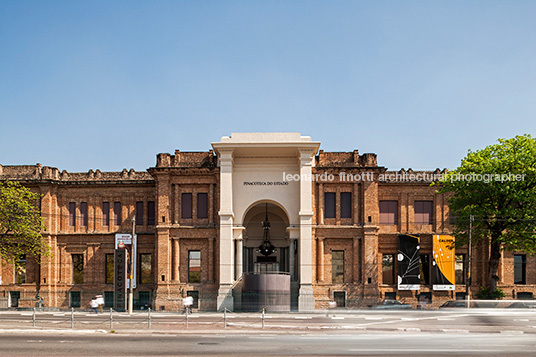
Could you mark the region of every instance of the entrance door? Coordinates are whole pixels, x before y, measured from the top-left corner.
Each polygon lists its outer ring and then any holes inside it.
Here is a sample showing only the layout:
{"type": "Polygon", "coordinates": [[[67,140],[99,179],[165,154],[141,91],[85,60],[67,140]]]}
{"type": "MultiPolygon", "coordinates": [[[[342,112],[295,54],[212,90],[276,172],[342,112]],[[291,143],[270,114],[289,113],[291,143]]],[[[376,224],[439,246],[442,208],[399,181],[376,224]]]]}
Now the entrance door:
{"type": "Polygon", "coordinates": [[[346,299],[346,292],[344,291],[336,291],[338,292],[333,292],[333,298],[337,305],[337,307],[345,307],[346,299]]]}
{"type": "Polygon", "coordinates": [[[20,292],[18,291],[11,291],[10,294],[10,307],[19,307],[20,292]]]}

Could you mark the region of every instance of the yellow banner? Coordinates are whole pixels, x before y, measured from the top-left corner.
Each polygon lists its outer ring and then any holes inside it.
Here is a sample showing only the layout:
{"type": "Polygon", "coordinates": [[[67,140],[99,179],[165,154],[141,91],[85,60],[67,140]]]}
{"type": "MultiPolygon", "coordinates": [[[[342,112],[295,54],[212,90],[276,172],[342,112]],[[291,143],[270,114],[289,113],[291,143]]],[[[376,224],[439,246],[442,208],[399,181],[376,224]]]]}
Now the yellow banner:
{"type": "Polygon", "coordinates": [[[455,240],[454,236],[448,235],[433,235],[433,290],[454,290],[455,286],[455,255],[454,246],[455,240]]]}

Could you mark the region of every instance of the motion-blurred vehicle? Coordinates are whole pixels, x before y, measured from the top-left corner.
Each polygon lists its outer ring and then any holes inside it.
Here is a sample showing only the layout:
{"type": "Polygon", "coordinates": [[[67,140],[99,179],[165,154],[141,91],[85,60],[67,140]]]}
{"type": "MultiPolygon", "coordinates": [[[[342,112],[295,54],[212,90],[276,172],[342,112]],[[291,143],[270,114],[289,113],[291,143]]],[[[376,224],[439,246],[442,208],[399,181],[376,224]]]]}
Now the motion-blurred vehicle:
{"type": "Polygon", "coordinates": [[[454,300],[452,301],[448,301],[444,303],[439,307],[441,308],[466,308],[467,306],[467,302],[463,300],[454,300]]]}
{"type": "Polygon", "coordinates": [[[394,310],[404,310],[413,309],[412,305],[408,304],[405,304],[397,300],[392,300],[388,299],[390,300],[385,300],[380,304],[373,306],[372,309],[385,310],[393,309],[394,310]]]}
{"type": "Polygon", "coordinates": [[[508,306],[506,307],[509,308],[536,308],[536,301],[517,301],[519,302],[515,302],[508,306]]]}

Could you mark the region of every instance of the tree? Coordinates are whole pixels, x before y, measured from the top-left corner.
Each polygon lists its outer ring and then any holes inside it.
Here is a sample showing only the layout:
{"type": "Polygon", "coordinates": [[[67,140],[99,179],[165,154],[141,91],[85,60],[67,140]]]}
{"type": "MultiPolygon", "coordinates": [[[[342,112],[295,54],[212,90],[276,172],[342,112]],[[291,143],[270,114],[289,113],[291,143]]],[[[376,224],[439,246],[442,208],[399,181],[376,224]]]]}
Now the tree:
{"type": "Polygon", "coordinates": [[[493,294],[497,288],[499,262],[502,250],[517,250],[535,254],[536,247],[536,139],[527,134],[509,139],[499,139],[497,143],[477,151],[469,151],[457,169],[449,173],[443,178],[440,192],[452,194],[449,203],[457,245],[467,244],[467,235],[471,214],[474,218],[472,226],[472,239],[475,243],[479,241],[491,249],[488,263],[489,291],[493,294]]]}
{"type": "Polygon", "coordinates": [[[40,195],[31,191],[17,182],[6,181],[0,184],[0,258],[10,263],[16,263],[23,254],[34,256],[39,263],[42,256],[50,256],[50,249],[45,239],[42,237],[41,232],[44,228],[41,221],[40,211],[36,203],[40,200],[40,195]]]}

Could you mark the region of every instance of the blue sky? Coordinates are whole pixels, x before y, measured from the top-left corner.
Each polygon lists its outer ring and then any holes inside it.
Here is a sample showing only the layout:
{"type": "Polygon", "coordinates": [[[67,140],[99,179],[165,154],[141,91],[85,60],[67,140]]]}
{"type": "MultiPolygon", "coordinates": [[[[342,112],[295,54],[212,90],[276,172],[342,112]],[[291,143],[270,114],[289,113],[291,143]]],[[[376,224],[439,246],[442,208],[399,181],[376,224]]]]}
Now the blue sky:
{"type": "Polygon", "coordinates": [[[393,169],[406,168],[420,169],[455,168],[469,149],[478,149],[495,142],[497,138],[536,132],[536,1],[183,1],[11,1],[0,1],[0,165],[40,163],[74,172],[95,169],[118,171],[124,168],[142,170],[154,166],[157,152],[210,150],[210,143],[234,132],[292,131],[313,137],[327,151],[377,152],[380,165],[393,169]]]}

